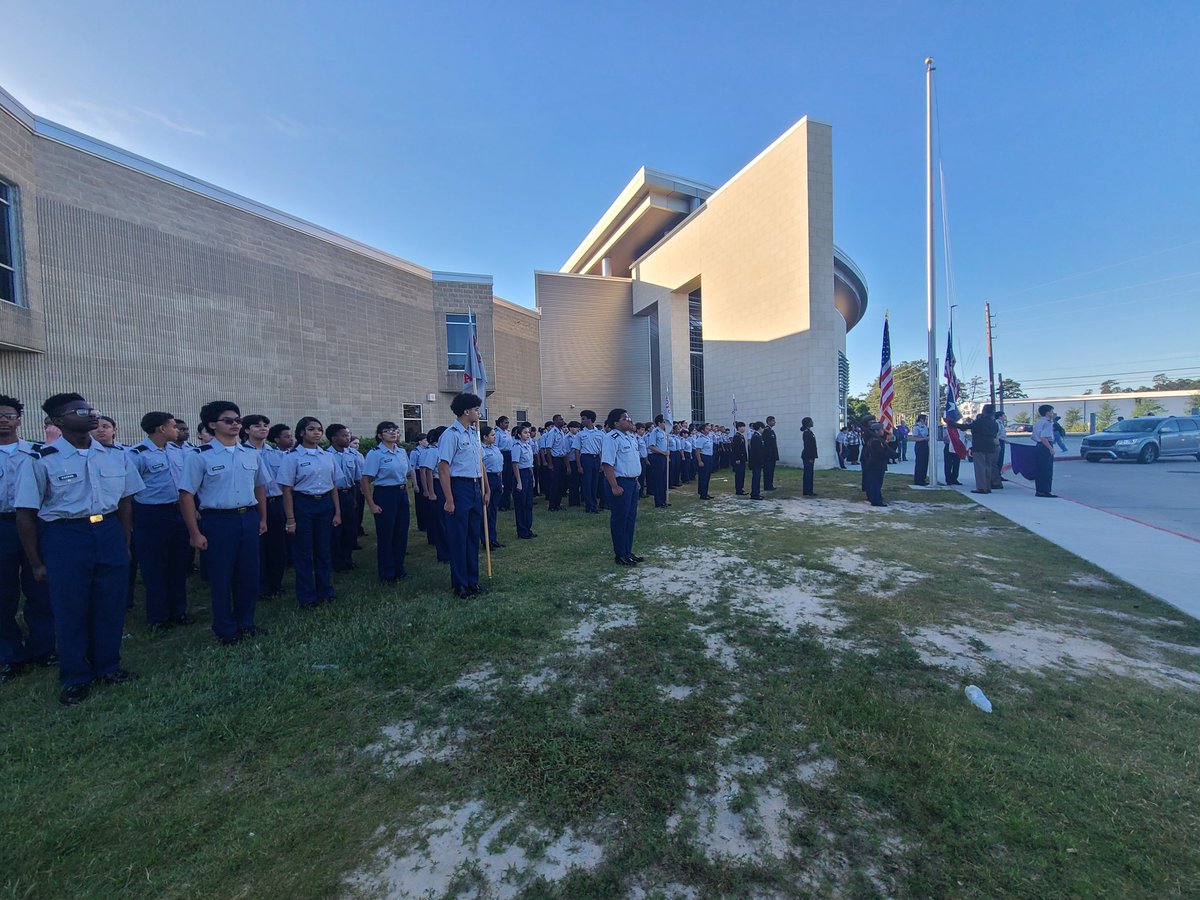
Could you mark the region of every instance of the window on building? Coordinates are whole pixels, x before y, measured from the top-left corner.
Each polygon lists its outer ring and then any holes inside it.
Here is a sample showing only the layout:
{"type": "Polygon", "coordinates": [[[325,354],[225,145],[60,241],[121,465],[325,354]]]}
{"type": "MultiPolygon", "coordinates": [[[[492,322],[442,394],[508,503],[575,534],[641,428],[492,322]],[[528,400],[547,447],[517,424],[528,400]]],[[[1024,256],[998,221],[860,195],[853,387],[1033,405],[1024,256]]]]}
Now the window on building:
{"type": "Polygon", "coordinates": [[[416,441],[416,435],[423,431],[422,406],[419,404],[403,404],[403,419],[404,441],[416,441]]]}
{"type": "Polygon", "coordinates": [[[515,411],[515,418],[513,424],[528,421],[528,410],[519,409],[515,411]]]}
{"type": "Polygon", "coordinates": [[[471,336],[471,328],[475,321],[473,313],[466,314],[447,314],[446,320],[447,346],[448,360],[447,365],[448,371],[465,371],[471,336]]]}
{"type": "Polygon", "coordinates": [[[689,329],[691,384],[691,421],[700,422],[706,421],[704,395],[704,374],[703,341],[701,306],[701,291],[697,290],[689,293],[689,329]]]}
{"type": "Polygon", "coordinates": [[[19,303],[19,281],[17,267],[18,250],[15,187],[0,180],[0,301],[19,303]]]}
{"type": "Polygon", "coordinates": [[[847,410],[850,373],[848,360],[844,352],[838,351],[838,364],[839,428],[847,423],[847,410]]]}

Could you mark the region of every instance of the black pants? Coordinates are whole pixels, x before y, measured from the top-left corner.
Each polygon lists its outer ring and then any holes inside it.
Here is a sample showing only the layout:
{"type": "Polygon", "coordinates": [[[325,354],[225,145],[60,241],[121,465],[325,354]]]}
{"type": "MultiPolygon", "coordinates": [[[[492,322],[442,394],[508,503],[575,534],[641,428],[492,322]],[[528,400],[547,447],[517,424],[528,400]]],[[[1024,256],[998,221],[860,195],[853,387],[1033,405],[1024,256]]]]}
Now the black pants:
{"type": "Polygon", "coordinates": [[[959,476],[961,460],[948,443],[944,448],[944,465],[947,484],[955,484],[959,483],[959,476]]]}
{"type": "Polygon", "coordinates": [[[335,571],[343,571],[354,567],[352,554],[357,541],[357,530],[358,512],[354,489],[339,489],[338,494],[340,509],[340,516],[342,524],[332,529],[331,548],[332,566],[335,571]]]}
{"type": "Polygon", "coordinates": [[[868,499],[873,506],[880,506],[884,504],[882,493],[885,469],[870,469],[864,471],[864,475],[868,499]]]}
{"type": "Polygon", "coordinates": [[[815,494],[814,485],[814,478],[815,460],[809,459],[803,460],[803,494],[807,496],[815,494]]]}
{"type": "Polygon", "coordinates": [[[752,499],[762,499],[761,494],[761,485],[762,467],[752,467],[751,495],[752,499]]]}
{"type": "Polygon", "coordinates": [[[1035,481],[1037,494],[1052,494],[1052,487],[1054,460],[1053,453],[1040,443],[1035,448],[1035,458],[1036,474],[1035,481]]]}
{"type": "Polygon", "coordinates": [[[567,486],[566,457],[551,457],[552,472],[549,495],[549,510],[561,510],[561,502],[567,486]]]}
{"type": "Polygon", "coordinates": [[[915,457],[914,478],[913,483],[917,485],[923,485],[928,484],[929,454],[929,443],[926,439],[914,443],[915,457]]]}
{"type": "Polygon", "coordinates": [[[737,495],[743,494],[745,486],[745,473],[746,465],[743,461],[739,463],[733,463],[732,467],[734,472],[735,480],[735,491],[737,495]]]}
{"type": "Polygon", "coordinates": [[[776,465],[776,460],[767,460],[764,464],[764,490],[774,490],[774,476],[776,465]]]}

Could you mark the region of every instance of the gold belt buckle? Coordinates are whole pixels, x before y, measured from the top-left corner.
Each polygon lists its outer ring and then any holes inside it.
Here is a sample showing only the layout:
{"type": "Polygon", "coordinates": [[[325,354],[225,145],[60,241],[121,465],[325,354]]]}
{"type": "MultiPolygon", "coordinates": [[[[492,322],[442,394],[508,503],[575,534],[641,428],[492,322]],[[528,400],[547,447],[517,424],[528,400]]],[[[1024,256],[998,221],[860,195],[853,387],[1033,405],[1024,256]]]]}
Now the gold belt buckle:
{"type": "Polygon", "coordinates": [[[105,516],[101,514],[97,514],[95,515],[91,515],[88,520],[90,524],[96,524],[102,522],[105,516]]]}

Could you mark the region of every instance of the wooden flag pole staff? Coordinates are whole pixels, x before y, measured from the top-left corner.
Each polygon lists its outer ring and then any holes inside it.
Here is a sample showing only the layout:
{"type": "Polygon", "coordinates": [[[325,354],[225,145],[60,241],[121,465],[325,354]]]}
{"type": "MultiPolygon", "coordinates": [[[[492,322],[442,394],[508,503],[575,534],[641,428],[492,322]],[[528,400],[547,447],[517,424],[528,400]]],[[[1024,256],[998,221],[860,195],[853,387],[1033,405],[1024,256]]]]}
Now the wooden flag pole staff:
{"type": "MultiPolygon", "coordinates": [[[[492,566],[491,545],[487,515],[487,500],[485,499],[483,504],[482,517],[483,532],[486,555],[487,575],[490,580],[493,576],[492,566]]],[[[478,420],[475,424],[475,431],[479,449],[478,459],[481,478],[481,495],[486,496],[487,475],[484,465],[482,450],[482,439],[478,420]]]]}

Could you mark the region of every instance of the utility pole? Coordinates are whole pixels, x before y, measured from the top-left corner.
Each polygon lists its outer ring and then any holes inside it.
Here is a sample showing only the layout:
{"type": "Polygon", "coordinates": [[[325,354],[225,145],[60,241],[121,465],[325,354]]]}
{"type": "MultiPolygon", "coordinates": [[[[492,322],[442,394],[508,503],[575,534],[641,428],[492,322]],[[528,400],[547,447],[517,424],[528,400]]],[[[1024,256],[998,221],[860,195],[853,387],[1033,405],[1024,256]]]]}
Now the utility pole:
{"type": "Polygon", "coordinates": [[[989,374],[989,392],[991,405],[995,408],[997,400],[996,387],[994,376],[993,349],[992,348],[992,316],[990,312],[990,302],[985,302],[985,320],[987,351],[989,374]]]}
{"type": "Polygon", "coordinates": [[[999,383],[1000,387],[999,392],[999,402],[998,411],[1003,413],[1004,409],[1003,378],[1002,373],[999,374],[999,383]]]}

